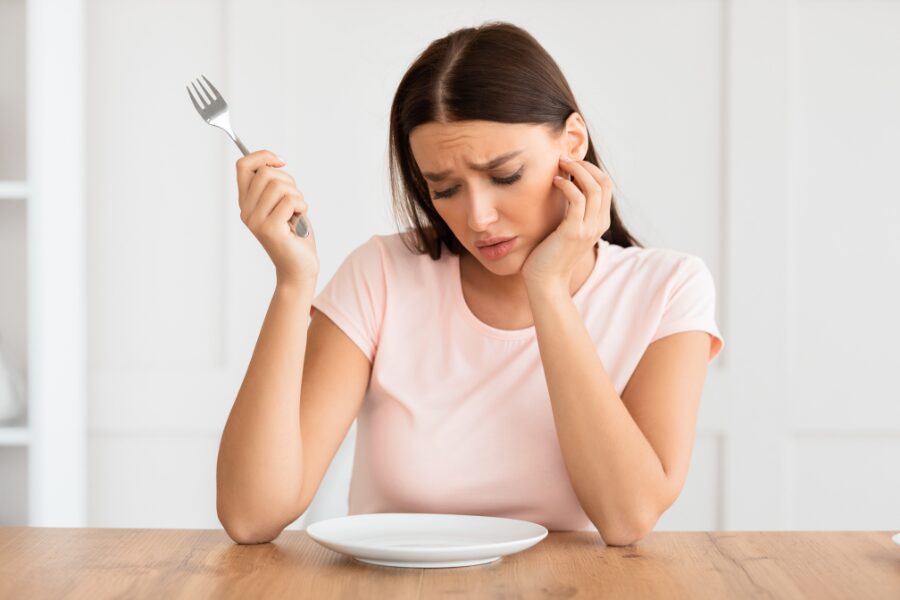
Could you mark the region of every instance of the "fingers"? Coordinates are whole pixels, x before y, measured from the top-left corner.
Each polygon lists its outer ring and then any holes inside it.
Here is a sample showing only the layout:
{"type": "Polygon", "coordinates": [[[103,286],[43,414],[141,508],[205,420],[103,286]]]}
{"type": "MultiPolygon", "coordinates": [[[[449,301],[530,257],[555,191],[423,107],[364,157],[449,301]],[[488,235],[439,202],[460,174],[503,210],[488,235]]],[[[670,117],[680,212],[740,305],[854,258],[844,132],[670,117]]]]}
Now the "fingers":
{"type": "Polygon", "coordinates": [[[245,196],[250,180],[259,167],[266,165],[273,166],[282,166],[286,163],[273,152],[266,150],[260,150],[251,153],[238,159],[236,163],[237,181],[239,193],[241,197],[245,196]]]}
{"type": "Polygon", "coordinates": [[[281,197],[271,212],[268,218],[264,220],[260,226],[260,231],[265,234],[280,235],[279,229],[287,228],[291,228],[292,219],[295,214],[306,214],[308,210],[308,206],[300,196],[296,195],[289,195],[281,197]]]}
{"type": "Polygon", "coordinates": [[[294,178],[289,174],[277,168],[264,165],[258,168],[257,172],[253,174],[246,192],[239,199],[242,218],[253,213],[264,189],[268,186],[271,181],[276,180],[283,181],[297,188],[294,178]]]}
{"type": "Polygon", "coordinates": [[[605,214],[611,201],[612,189],[612,179],[598,167],[588,161],[578,161],[566,162],[560,159],[559,164],[563,171],[574,176],[576,181],[572,182],[564,179],[558,186],[572,198],[574,204],[579,206],[579,214],[583,221],[595,222],[605,214]]]}
{"type": "Polygon", "coordinates": [[[255,207],[250,212],[245,223],[253,230],[260,228],[264,222],[268,219],[278,203],[285,197],[296,197],[305,205],[302,193],[291,183],[279,178],[273,178],[268,183],[260,195],[255,207]]]}
{"type": "Polygon", "coordinates": [[[602,194],[601,201],[596,203],[594,217],[601,219],[608,219],[611,203],[612,193],[614,184],[611,177],[598,166],[588,161],[582,161],[579,164],[590,173],[600,186],[602,194]]]}
{"type": "Polygon", "coordinates": [[[301,197],[292,195],[283,197],[272,212],[271,220],[278,225],[289,222],[296,223],[295,215],[303,215],[308,214],[308,205],[301,197]]]}
{"type": "Polygon", "coordinates": [[[553,181],[556,186],[561,189],[568,201],[568,205],[564,221],[563,223],[570,222],[580,225],[584,220],[586,199],[577,186],[571,181],[563,177],[555,176],[553,181]]]}
{"type": "Polygon", "coordinates": [[[585,165],[590,164],[588,161],[578,161],[566,162],[561,159],[559,163],[562,169],[575,177],[575,181],[578,185],[587,195],[591,193],[601,193],[601,184],[597,181],[592,173],[588,171],[585,165]]]}

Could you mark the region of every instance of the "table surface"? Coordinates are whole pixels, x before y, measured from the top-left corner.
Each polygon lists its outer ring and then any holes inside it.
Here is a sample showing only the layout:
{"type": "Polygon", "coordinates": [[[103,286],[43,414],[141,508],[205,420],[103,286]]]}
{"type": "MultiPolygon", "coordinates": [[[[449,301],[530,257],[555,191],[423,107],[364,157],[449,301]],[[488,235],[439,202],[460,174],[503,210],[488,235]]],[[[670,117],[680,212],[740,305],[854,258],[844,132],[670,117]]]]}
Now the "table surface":
{"type": "Polygon", "coordinates": [[[682,598],[900,598],[900,550],[888,531],[800,532],[653,532],[633,546],[606,546],[598,534],[590,532],[553,532],[533,547],[486,565],[437,569],[416,569],[374,566],[320,546],[303,531],[287,530],[269,544],[237,545],[222,530],[4,527],[0,528],[0,598],[132,598],[277,597],[330,598],[571,598],[575,597],[682,598]]]}

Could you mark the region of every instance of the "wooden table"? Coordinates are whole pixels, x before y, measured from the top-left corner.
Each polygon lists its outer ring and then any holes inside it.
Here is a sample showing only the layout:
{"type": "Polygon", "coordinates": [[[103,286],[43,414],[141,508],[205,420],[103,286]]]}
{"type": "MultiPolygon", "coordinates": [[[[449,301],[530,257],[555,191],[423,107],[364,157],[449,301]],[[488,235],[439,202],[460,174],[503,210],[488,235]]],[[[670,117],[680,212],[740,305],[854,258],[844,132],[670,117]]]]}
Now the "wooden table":
{"type": "Polygon", "coordinates": [[[320,546],[302,531],[286,531],[269,544],[237,545],[222,530],[0,527],[0,598],[250,598],[481,598],[783,598],[900,599],[900,548],[891,541],[892,532],[653,532],[635,545],[624,547],[605,546],[598,534],[586,532],[552,532],[536,546],[486,565],[443,569],[409,569],[369,565],[320,546]]]}

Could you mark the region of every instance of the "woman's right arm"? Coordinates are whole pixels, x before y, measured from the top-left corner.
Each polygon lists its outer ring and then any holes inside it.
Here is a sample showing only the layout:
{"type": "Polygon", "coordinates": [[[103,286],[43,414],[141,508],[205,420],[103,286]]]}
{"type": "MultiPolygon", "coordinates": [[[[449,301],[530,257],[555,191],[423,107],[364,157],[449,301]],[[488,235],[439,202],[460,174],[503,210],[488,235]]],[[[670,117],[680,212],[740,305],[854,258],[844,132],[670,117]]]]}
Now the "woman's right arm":
{"type": "Polygon", "coordinates": [[[217,467],[217,514],[230,538],[241,543],[253,543],[272,540],[289,524],[299,517],[303,464],[299,401],[307,341],[308,320],[315,287],[315,279],[303,285],[277,285],[245,376],[225,426],[220,445],[217,467]]]}
{"type": "Polygon", "coordinates": [[[293,233],[293,223],[309,209],[292,176],[278,169],[286,164],[270,151],[260,150],[240,158],[236,165],[241,220],[260,242],[275,265],[276,287],[245,376],[223,430],[217,464],[217,514],[230,538],[242,543],[272,540],[288,524],[299,516],[295,514],[300,504],[303,475],[303,461],[299,403],[306,350],[310,311],[319,269],[314,229],[311,223],[309,237],[302,238],[293,233]]]}

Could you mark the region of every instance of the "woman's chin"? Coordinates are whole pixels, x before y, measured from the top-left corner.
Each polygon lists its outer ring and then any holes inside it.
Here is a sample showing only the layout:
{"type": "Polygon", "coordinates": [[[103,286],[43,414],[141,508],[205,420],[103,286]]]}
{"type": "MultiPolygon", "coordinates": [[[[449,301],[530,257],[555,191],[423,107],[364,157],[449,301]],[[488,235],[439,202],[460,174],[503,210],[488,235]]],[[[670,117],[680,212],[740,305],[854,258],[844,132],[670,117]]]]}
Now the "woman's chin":
{"type": "Polygon", "coordinates": [[[516,256],[512,255],[508,255],[500,259],[494,260],[489,260],[479,257],[479,261],[485,269],[498,276],[512,276],[520,273],[524,262],[516,256]]]}

